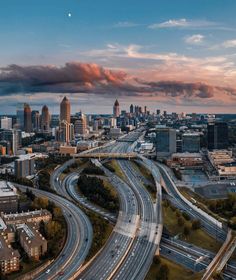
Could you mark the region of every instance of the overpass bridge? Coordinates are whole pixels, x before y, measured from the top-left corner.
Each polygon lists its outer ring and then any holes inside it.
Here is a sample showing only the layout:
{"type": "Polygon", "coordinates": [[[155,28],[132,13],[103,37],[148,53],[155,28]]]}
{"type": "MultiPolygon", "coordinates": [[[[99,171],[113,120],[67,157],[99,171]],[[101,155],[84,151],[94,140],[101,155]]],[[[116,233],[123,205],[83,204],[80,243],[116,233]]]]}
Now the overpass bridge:
{"type": "Polygon", "coordinates": [[[87,158],[102,159],[134,159],[138,157],[139,156],[135,153],[89,153],[85,154],[80,154],[74,155],[74,158],[87,158]]]}
{"type": "Polygon", "coordinates": [[[213,279],[214,275],[221,272],[233,253],[236,247],[236,233],[234,232],[230,229],[228,232],[227,237],[224,243],[213,260],[212,261],[207,268],[205,273],[202,278],[202,280],[204,280],[213,279]]]}

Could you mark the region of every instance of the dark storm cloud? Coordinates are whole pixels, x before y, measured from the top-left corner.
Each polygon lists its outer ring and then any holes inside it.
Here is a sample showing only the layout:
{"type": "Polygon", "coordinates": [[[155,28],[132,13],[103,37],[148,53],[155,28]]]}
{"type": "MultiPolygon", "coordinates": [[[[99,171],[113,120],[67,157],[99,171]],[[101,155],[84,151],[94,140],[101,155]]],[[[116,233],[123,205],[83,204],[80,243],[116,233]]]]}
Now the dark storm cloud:
{"type": "Polygon", "coordinates": [[[102,67],[96,64],[88,64],[76,62],[70,62],[61,67],[51,66],[27,66],[11,65],[0,68],[0,95],[5,96],[19,94],[30,94],[43,92],[54,93],[91,93],[111,96],[115,95],[126,96],[142,96],[153,97],[162,96],[186,99],[211,99],[221,92],[230,96],[236,95],[235,90],[230,88],[216,87],[201,83],[186,83],[178,81],[153,81],[149,82],[136,78],[132,78],[122,71],[113,71],[102,67]]]}

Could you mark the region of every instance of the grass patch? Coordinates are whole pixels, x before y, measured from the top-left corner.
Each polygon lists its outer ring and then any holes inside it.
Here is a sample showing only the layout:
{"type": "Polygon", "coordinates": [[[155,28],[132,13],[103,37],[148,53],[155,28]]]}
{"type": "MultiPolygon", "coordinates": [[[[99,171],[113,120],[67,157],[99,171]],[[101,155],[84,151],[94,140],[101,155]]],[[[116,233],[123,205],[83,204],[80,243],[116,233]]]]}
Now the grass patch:
{"type": "Polygon", "coordinates": [[[194,204],[205,212],[213,217],[218,220],[222,222],[224,222],[220,216],[210,210],[207,205],[208,205],[208,200],[202,197],[196,193],[185,187],[180,187],[182,188],[178,188],[178,189],[181,193],[186,198],[194,204]],[[191,198],[195,199],[196,202],[194,202],[191,198]]]}
{"type": "MultiPolygon", "coordinates": [[[[168,280],[200,280],[202,276],[201,274],[192,272],[192,271],[187,269],[182,266],[171,261],[163,257],[160,257],[161,263],[163,265],[167,265],[169,269],[169,271],[168,280]]],[[[154,264],[154,262],[151,266],[149,271],[145,279],[146,280],[153,280],[158,279],[157,276],[159,275],[160,265],[154,264]]]]}
{"type": "Polygon", "coordinates": [[[112,160],[110,161],[105,163],[104,166],[112,172],[116,174],[119,177],[125,181],[127,181],[127,179],[123,172],[122,171],[117,161],[116,160],[112,160]]]}
{"type": "Polygon", "coordinates": [[[192,230],[191,228],[192,226],[192,222],[187,220],[182,217],[182,213],[177,209],[176,209],[172,206],[166,206],[164,203],[163,211],[164,225],[170,233],[171,235],[175,235],[179,234],[180,239],[200,247],[216,253],[220,249],[221,245],[221,243],[217,241],[212,237],[206,233],[203,229],[192,230]],[[182,233],[184,233],[184,227],[186,226],[190,229],[190,233],[186,236],[182,233]],[[179,214],[184,220],[184,225],[179,225],[178,221],[179,217],[178,218],[179,214]]]}

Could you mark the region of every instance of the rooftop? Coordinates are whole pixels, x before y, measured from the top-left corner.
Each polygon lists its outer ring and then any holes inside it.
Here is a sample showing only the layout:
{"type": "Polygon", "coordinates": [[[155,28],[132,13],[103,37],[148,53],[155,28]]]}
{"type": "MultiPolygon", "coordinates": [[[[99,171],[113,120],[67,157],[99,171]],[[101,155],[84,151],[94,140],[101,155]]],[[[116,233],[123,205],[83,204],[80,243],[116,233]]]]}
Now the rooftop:
{"type": "Polygon", "coordinates": [[[16,188],[9,182],[5,181],[0,181],[0,197],[16,196],[17,194],[16,188]]]}

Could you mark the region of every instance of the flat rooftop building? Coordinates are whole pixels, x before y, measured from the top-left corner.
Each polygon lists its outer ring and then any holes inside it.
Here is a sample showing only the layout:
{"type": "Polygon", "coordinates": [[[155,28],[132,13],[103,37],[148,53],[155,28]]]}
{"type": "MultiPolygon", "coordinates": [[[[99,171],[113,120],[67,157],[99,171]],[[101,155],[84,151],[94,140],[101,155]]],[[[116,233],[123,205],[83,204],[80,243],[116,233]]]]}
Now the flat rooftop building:
{"type": "Polygon", "coordinates": [[[19,235],[20,243],[24,250],[30,258],[37,260],[46,253],[47,249],[47,241],[40,233],[35,224],[31,223],[27,224],[18,224],[17,227],[17,231],[19,235]]]}
{"type": "Polygon", "coordinates": [[[2,232],[0,235],[0,270],[2,274],[6,274],[10,273],[14,271],[18,271],[20,266],[19,261],[20,263],[20,255],[18,251],[13,249],[10,244],[10,242],[5,235],[4,236],[2,232]]]}
{"type": "Polygon", "coordinates": [[[7,213],[12,213],[17,212],[18,208],[18,197],[16,189],[11,183],[4,181],[0,181],[0,212],[7,213]]]}
{"type": "Polygon", "coordinates": [[[11,214],[2,214],[2,218],[6,224],[6,225],[10,225],[10,224],[14,225],[15,224],[30,223],[34,223],[38,224],[42,221],[44,221],[46,223],[50,221],[52,217],[51,213],[47,210],[46,209],[42,209],[40,210],[30,211],[26,212],[11,214]]]}

